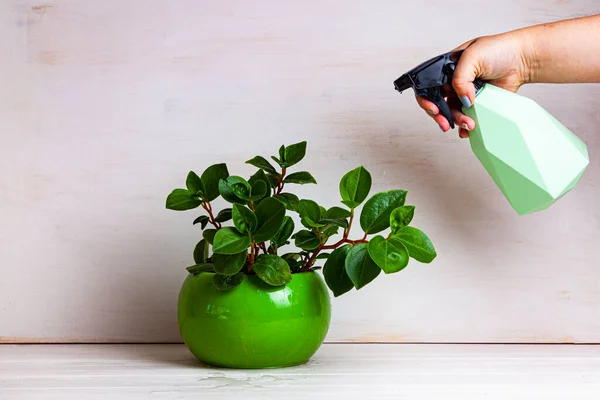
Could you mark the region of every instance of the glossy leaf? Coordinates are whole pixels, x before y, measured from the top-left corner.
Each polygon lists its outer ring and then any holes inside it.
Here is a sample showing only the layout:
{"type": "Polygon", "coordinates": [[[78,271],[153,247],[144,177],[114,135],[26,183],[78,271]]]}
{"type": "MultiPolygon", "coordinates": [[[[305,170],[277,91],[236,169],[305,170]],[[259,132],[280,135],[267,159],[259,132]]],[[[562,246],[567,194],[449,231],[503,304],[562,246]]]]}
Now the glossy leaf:
{"type": "Polygon", "coordinates": [[[255,211],[258,223],[257,228],[253,235],[255,242],[264,242],[268,240],[276,234],[282,225],[285,215],[285,206],[279,201],[272,197],[264,199],[256,208],[255,211]]]}
{"type": "Polygon", "coordinates": [[[199,176],[195,172],[191,171],[188,174],[186,181],[186,186],[189,191],[194,195],[201,196],[199,197],[204,197],[205,188],[203,183],[199,176]]]}
{"type": "Polygon", "coordinates": [[[304,199],[299,201],[298,205],[296,208],[296,210],[299,214],[301,218],[306,218],[316,223],[322,218],[320,218],[321,212],[319,206],[315,201],[309,200],[304,199]]]}
{"type": "Polygon", "coordinates": [[[409,225],[412,220],[414,216],[415,206],[402,206],[393,210],[390,216],[390,227],[393,234],[397,233],[403,228],[409,225]]]}
{"type": "Polygon", "coordinates": [[[368,251],[368,245],[365,243],[361,243],[352,247],[349,251],[346,257],[345,262],[346,273],[347,273],[354,286],[357,290],[360,289],[372,281],[382,272],[381,268],[370,258],[368,251]]]}
{"type": "Polygon", "coordinates": [[[282,161],[284,161],[284,165],[287,167],[293,166],[299,162],[305,157],[306,151],[307,141],[303,141],[298,143],[287,146],[284,149],[284,155],[282,156],[280,150],[280,157],[282,157],[282,161]]]}
{"type": "Polygon", "coordinates": [[[218,254],[234,254],[239,253],[247,249],[250,244],[250,239],[248,236],[241,233],[236,229],[232,227],[225,227],[218,230],[214,236],[213,247],[213,253],[218,254]]]}
{"type": "Polygon", "coordinates": [[[405,201],[407,192],[404,190],[393,190],[387,192],[379,193],[370,198],[365,204],[360,215],[360,225],[364,232],[370,234],[374,234],[387,229],[390,225],[390,216],[393,210],[403,205],[405,201]]]}
{"type": "Polygon", "coordinates": [[[200,263],[202,264],[198,264],[191,266],[187,267],[186,270],[190,273],[194,275],[198,274],[202,272],[214,272],[214,268],[212,264],[208,263],[200,263]]]}
{"type": "Polygon", "coordinates": [[[346,229],[348,226],[348,221],[345,219],[325,219],[320,221],[321,223],[330,224],[346,229]]]}
{"type": "Polygon", "coordinates": [[[204,239],[200,240],[195,247],[193,254],[193,258],[196,264],[201,264],[206,262],[208,258],[208,246],[209,248],[208,242],[204,239]]]}
{"type": "Polygon", "coordinates": [[[305,171],[300,171],[302,172],[297,172],[290,174],[285,177],[283,182],[285,183],[300,184],[317,184],[317,182],[313,176],[309,173],[305,171]]]}
{"type": "Polygon", "coordinates": [[[263,157],[261,156],[256,156],[250,160],[246,161],[246,163],[254,166],[263,170],[268,173],[276,175],[278,174],[277,170],[272,166],[270,162],[263,157]]]}
{"type": "Polygon", "coordinates": [[[418,229],[413,227],[407,226],[399,231],[394,237],[401,241],[408,251],[409,256],[422,263],[429,263],[433,261],[437,255],[434,247],[430,239],[425,233],[418,229]]]}
{"type": "Polygon", "coordinates": [[[205,188],[204,193],[206,201],[212,201],[219,196],[219,183],[221,179],[225,180],[229,177],[229,173],[226,164],[222,163],[209,166],[202,174],[201,179],[205,188]]]}
{"type": "Polygon", "coordinates": [[[347,245],[334,250],[328,258],[323,268],[323,275],[327,285],[333,293],[336,298],[351,290],[354,286],[346,271],[346,259],[351,246],[347,246],[347,245]]]}
{"type": "Polygon", "coordinates": [[[311,251],[319,247],[321,243],[319,239],[314,232],[305,230],[301,230],[295,234],[294,238],[296,247],[306,250],[311,251]]]}
{"type": "Polygon", "coordinates": [[[387,274],[398,272],[408,266],[409,258],[408,252],[400,240],[393,238],[387,240],[381,236],[376,236],[371,239],[368,245],[368,252],[373,261],[387,274]]]}
{"type": "Polygon", "coordinates": [[[297,207],[299,203],[299,198],[295,195],[291,193],[282,193],[278,195],[273,196],[277,199],[282,202],[287,209],[291,211],[296,211],[297,207]]]}
{"type": "Polygon", "coordinates": [[[213,244],[215,235],[217,231],[216,229],[207,229],[203,231],[203,237],[208,243],[212,245],[213,244]]]}
{"type": "Polygon", "coordinates": [[[205,215],[201,215],[193,221],[193,225],[195,225],[199,223],[201,224],[201,229],[204,229],[207,225],[209,221],[209,217],[205,215]]]}
{"type": "Polygon", "coordinates": [[[221,210],[215,218],[215,221],[218,222],[225,222],[232,219],[232,210],[231,208],[227,208],[222,210],[221,210]]]}
{"type": "Polygon", "coordinates": [[[218,290],[223,291],[228,291],[233,289],[241,284],[245,278],[245,275],[242,271],[234,275],[229,276],[218,274],[213,275],[213,284],[218,290]]]}
{"type": "Polygon", "coordinates": [[[166,202],[166,208],[172,210],[181,211],[188,210],[196,208],[202,204],[202,201],[188,190],[186,189],[174,189],[168,196],[166,202]]]}
{"type": "Polygon", "coordinates": [[[248,234],[253,232],[257,227],[257,218],[255,214],[250,209],[243,205],[235,204],[233,205],[232,214],[233,222],[238,231],[244,234],[248,234]]]}
{"type": "Polygon", "coordinates": [[[225,200],[230,203],[247,204],[247,201],[240,198],[235,194],[231,186],[225,180],[221,180],[218,187],[219,189],[220,194],[223,198],[225,200]]]}
{"type": "Polygon", "coordinates": [[[327,210],[326,215],[325,213],[325,218],[330,219],[342,219],[349,218],[351,214],[349,210],[343,209],[344,208],[334,206],[327,210]]]}
{"type": "Polygon", "coordinates": [[[330,253],[326,253],[322,252],[324,253],[319,253],[317,257],[315,258],[319,260],[322,259],[328,259],[328,258],[330,255],[330,253]]]}
{"type": "Polygon", "coordinates": [[[277,255],[268,254],[264,254],[257,257],[256,261],[253,266],[253,268],[258,277],[268,284],[274,286],[281,286],[291,281],[292,277],[290,268],[286,261],[277,255]]]}
{"type": "Polygon", "coordinates": [[[354,208],[361,204],[366,198],[371,188],[372,180],[370,173],[363,167],[361,166],[351,171],[350,171],[343,176],[340,182],[339,188],[342,199],[342,203],[351,208],[354,208]]]}
{"type": "Polygon", "coordinates": [[[291,217],[285,216],[280,228],[274,236],[270,239],[271,243],[276,245],[274,246],[280,246],[284,245],[289,238],[290,238],[293,233],[295,225],[291,217]]]}
{"type": "Polygon", "coordinates": [[[251,192],[252,188],[248,181],[243,178],[239,176],[230,176],[227,180],[228,185],[236,196],[241,199],[246,201],[250,201],[251,192]]]}
{"type": "Polygon", "coordinates": [[[229,255],[223,254],[214,254],[212,258],[212,262],[214,266],[214,270],[219,274],[226,275],[233,275],[239,272],[243,267],[247,259],[248,254],[247,249],[239,253],[229,255]]]}
{"type": "Polygon", "coordinates": [[[297,253],[287,253],[282,256],[282,257],[288,264],[292,273],[299,273],[304,263],[301,257],[301,254],[297,253]]]}
{"type": "Polygon", "coordinates": [[[250,201],[256,202],[266,197],[268,191],[268,187],[266,181],[260,180],[256,180],[252,186],[250,201]]]}

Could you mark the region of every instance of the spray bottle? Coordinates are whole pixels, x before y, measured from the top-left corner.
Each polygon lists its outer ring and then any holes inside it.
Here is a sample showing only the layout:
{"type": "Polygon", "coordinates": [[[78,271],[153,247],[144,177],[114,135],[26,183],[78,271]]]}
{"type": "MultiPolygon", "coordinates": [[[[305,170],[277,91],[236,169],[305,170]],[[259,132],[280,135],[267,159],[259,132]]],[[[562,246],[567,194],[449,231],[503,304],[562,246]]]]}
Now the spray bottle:
{"type": "MultiPolygon", "coordinates": [[[[533,100],[482,81],[475,79],[476,100],[470,108],[462,108],[463,113],[472,118],[477,125],[469,134],[471,149],[519,216],[547,209],[576,185],[589,163],[587,147],[581,140],[533,100]]],[[[453,128],[454,124],[449,107],[442,94],[442,86],[452,83],[452,77],[462,50],[441,54],[421,64],[404,74],[394,82],[395,89],[400,92],[412,87],[416,95],[425,97],[434,103],[453,128]]]]}

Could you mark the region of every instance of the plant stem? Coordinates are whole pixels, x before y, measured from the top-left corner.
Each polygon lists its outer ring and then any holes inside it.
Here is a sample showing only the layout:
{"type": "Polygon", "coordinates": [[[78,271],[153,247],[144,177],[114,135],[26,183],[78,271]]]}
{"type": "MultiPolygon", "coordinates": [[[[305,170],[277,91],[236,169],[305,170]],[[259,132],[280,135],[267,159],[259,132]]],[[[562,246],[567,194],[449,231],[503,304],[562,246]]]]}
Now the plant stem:
{"type": "Polygon", "coordinates": [[[348,239],[350,231],[354,217],[354,209],[352,209],[350,215],[348,226],[344,231],[343,237],[337,242],[332,245],[327,245],[323,244],[318,247],[311,256],[306,264],[302,267],[301,272],[307,271],[311,268],[315,261],[319,253],[323,250],[335,249],[344,244],[348,244],[355,245],[361,243],[368,243],[367,239],[367,233],[365,233],[362,239],[354,240],[348,239]]]}
{"type": "Polygon", "coordinates": [[[283,181],[286,175],[287,170],[285,169],[287,168],[283,167],[282,170],[281,178],[277,178],[277,186],[275,189],[275,194],[281,194],[281,193],[283,190],[284,185],[283,181]]]}
{"type": "Polygon", "coordinates": [[[222,227],[220,223],[215,221],[215,220],[210,202],[203,201],[202,206],[207,212],[209,216],[209,221],[216,229],[220,229],[222,227]]]}
{"type": "Polygon", "coordinates": [[[249,259],[248,260],[249,262],[247,270],[247,274],[249,274],[253,273],[253,265],[255,258],[255,242],[251,242],[250,249],[249,259]]]}
{"type": "Polygon", "coordinates": [[[268,252],[266,246],[264,242],[260,242],[262,243],[259,243],[259,247],[263,250],[264,254],[267,254],[268,252]]]}

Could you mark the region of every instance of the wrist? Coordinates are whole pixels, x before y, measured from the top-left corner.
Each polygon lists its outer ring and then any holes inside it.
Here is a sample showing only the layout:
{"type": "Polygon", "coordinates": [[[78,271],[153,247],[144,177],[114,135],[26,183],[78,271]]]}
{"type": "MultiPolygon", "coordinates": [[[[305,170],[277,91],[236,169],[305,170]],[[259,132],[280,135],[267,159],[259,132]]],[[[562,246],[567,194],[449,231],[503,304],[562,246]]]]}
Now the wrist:
{"type": "Polygon", "coordinates": [[[520,63],[519,67],[520,71],[521,84],[534,83],[538,82],[538,79],[542,63],[538,50],[538,46],[536,46],[536,33],[531,30],[525,29],[520,31],[515,32],[516,36],[518,53],[520,63]]]}

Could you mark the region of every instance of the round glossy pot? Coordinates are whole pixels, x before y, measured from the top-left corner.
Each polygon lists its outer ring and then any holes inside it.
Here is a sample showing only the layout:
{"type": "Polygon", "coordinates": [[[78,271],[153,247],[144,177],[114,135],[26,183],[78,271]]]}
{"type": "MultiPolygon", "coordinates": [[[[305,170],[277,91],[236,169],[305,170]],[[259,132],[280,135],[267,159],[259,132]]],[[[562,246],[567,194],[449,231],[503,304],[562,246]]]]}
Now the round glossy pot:
{"type": "Polygon", "coordinates": [[[284,286],[278,287],[269,286],[255,276],[246,276],[239,286],[229,291],[219,291],[212,284],[213,273],[205,272],[195,275],[189,274],[182,286],[178,303],[178,322],[181,335],[190,352],[205,363],[215,366],[233,368],[268,368],[292,366],[307,362],[320,347],[329,329],[331,312],[330,297],[323,279],[314,271],[291,275],[293,280],[284,286]]]}

